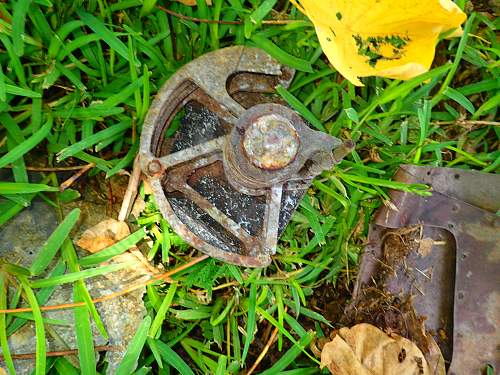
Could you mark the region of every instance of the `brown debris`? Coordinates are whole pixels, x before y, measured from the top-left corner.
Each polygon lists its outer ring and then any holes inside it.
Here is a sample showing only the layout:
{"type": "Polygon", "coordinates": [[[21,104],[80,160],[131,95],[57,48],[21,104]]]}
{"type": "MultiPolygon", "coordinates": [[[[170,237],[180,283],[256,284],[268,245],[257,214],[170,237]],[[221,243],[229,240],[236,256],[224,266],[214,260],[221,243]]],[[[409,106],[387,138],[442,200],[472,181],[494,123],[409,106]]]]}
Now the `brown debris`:
{"type": "Polygon", "coordinates": [[[92,253],[94,253],[110,246],[128,236],[130,233],[129,227],[126,223],[118,221],[114,219],[107,219],[86,230],[75,244],[92,253]]]}
{"type": "MultiPolygon", "coordinates": [[[[185,5],[190,6],[196,6],[197,4],[196,0],[175,0],[185,5]]],[[[210,0],[206,0],[206,4],[210,6],[212,5],[212,1],[210,0]]]]}
{"type": "Polygon", "coordinates": [[[422,257],[426,257],[427,256],[431,253],[433,245],[435,244],[435,241],[431,238],[424,238],[420,240],[418,240],[419,245],[418,252],[422,257]]]}
{"type": "Polygon", "coordinates": [[[426,374],[445,375],[444,360],[439,367],[429,366],[422,352],[415,343],[394,333],[390,336],[371,324],[362,323],[349,328],[341,328],[332,341],[324,346],[321,358],[321,365],[328,367],[332,374],[341,375],[390,375],[395,374],[402,375],[426,374]]]}

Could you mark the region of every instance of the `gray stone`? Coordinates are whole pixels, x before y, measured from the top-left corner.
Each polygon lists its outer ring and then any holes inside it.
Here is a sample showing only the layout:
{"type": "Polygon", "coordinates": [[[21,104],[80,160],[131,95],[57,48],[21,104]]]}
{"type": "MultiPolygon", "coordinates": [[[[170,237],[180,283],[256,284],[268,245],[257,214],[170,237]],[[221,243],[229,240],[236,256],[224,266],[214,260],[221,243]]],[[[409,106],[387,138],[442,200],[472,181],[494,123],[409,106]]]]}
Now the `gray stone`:
{"type": "MultiPolygon", "coordinates": [[[[31,206],[23,211],[0,229],[0,261],[12,263],[28,267],[47,238],[57,226],[57,220],[53,208],[42,202],[34,202],[31,206]]],[[[108,374],[114,373],[123,356],[130,341],[146,313],[142,298],[146,289],[142,288],[131,293],[95,305],[110,337],[108,342],[99,333],[94,323],[92,325],[95,345],[114,345],[117,350],[105,353],[105,358],[108,363],[108,374]]],[[[77,348],[74,325],[73,309],[44,312],[44,317],[48,319],[57,319],[65,321],[68,325],[46,325],[46,339],[48,352],[77,348]]],[[[140,270],[126,269],[111,274],[86,280],[86,284],[90,294],[94,298],[107,295],[121,290],[135,282],[142,281],[146,276],[140,270]]],[[[105,218],[105,206],[78,200],[64,208],[65,214],[77,205],[82,211],[81,219],[72,238],[77,238],[78,234],[105,218]]],[[[35,352],[35,337],[34,324],[30,322],[9,337],[9,346],[12,354],[29,353],[35,352]]],[[[46,305],[53,305],[71,302],[73,286],[68,284],[56,288],[46,305]]],[[[34,360],[15,360],[16,371],[20,374],[30,374],[34,366],[34,360]]],[[[77,356],[66,357],[74,364],[78,363],[77,356]]],[[[80,255],[89,255],[80,251],[80,255]]],[[[5,366],[0,362],[0,368],[5,366]]]]}

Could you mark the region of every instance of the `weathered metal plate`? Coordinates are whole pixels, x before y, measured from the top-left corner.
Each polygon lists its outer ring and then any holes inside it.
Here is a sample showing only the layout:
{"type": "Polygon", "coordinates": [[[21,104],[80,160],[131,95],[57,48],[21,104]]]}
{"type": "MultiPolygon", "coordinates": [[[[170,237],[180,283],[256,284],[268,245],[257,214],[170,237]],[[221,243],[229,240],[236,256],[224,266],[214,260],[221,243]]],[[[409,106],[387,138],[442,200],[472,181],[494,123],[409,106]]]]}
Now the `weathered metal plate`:
{"type": "Polygon", "coordinates": [[[395,295],[399,294],[412,296],[412,303],[417,313],[425,318],[425,328],[434,335],[446,359],[451,363],[449,369],[450,374],[467,374],[480,373],[486,364],[500,366],[500,286],[500,218],[495,214],[500,208],[500,176],[471,171],[443,168],[419,167],[406,165],[401,167],[395,177],[397,181],[408,183],[425,183],[432,186],[433,196],[425,197],[398,191],[391,192],[391,200],[398,212],[385,207],[379,210],[370,229],[368,245],[363,256],[355,292],[355,300],[361,296],[361,290],[372,283],[382,272],[386,273],[384,284],[377,286],[395,295]],[[416,240],[421,244],[401,256],[390,245],[390,236],[401,236],[402,230],[420,230],[416,240]]]}

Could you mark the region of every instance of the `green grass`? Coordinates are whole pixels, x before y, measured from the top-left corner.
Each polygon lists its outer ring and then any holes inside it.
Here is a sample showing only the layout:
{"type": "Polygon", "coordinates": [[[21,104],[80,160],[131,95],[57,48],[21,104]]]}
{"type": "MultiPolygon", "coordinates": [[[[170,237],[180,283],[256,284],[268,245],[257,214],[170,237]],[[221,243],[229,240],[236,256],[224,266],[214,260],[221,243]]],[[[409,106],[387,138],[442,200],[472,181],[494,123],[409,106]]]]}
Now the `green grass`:
{"type": "MultiPolygon", "coordinates": [[[[208,259],[174,276],[175,284],[149,284],[145,299],[148,315],[132,342],[120,370],[126,373],[234,374],[252,366],[265,342],[264,333],[278,329],[278,339],[258,368],[266,374],[315,374],[318,361],[309,349],[309,343],[331,325],[313,303],[315,293],[353,280],[372,214],[388,197],[387,189],[393,188],[428,195],[425,185],[404,185],[390,180],[400,164],[411,163],[498,172],[500,168],[498,109],[500,98],[500,46],[496,34],[500,22],[480,14],[470,15],[462,38],[440,42],[435,70],[406,82],[369,78],[357,89],[331,69],[323,55],[311,23],[285,0],[213,0],[212,7],[199,0],[197,7],[188,7],[173,1],[157,3],[185,16],[214,20],[241,21],[238,25],[197,23],[172,16],[155,7],[155,0],[92,1],[20,0],[0,4],[0,167],[12,174],[12,181],[0,181],[0,225],[4,225],[39,195],[57,203],[69,198],[57,190],[58,183],[56,174],[46,173],[35,183],[28,178],[27,168],[34,155],[45,155],[39,162],[47,166],[96,163],[92,174],[101,173],[109,177],[132,164],[137,149],[141,127],[153,95],[178,68],[206,52],[236,44],[258,46],[298,71],[289,89],[279,88],[278,93],[316,128],[343,139],[351,138],[357,142],[356,150],[334,170],[323,173],[316,181],[283,235],[272,265],[262,270],[249,270],[208,259]],[[269,19],[293,19],[286,25],[262,24],[269,19]]],[[[32,305],[37,337],[36,373],[79,373],[70,362],[62,358],[45,362],[44,320],[39,310],[59,283],[74,283],[74,300],[86,303],[73,312],[82,325],[76,331],[82,373],[94,373],[93,346],[88,330],[92,318],[105,338],[106,333],[82,280],[121,268],[99,264],[143,239],[144,233],[154,241],[148,257],[155,263],[162,260],[169,269],[189,262],[189,250],[163,220],[151,197],[144,196],[148,204],[137,224],[144,228],[100,254],[78,259],[68,236],[79,215],[74,211],[64,219],[42,249],[45,258],[37,258],[30,271],[0,264],[0,307],[32,305]],[[59,259],[58,268],[42,279],[33,277],[45,271],[51,258],[59,259]],[[18,294],[6,294],[7,283],[18,290],[18,294]]],[[[10,368],[5,339],[23,325],[27,319],[0,314],[0,341],[10,368]]],[[[102,362],[97,364],[98,372],[104,369],[102,362]]]]}

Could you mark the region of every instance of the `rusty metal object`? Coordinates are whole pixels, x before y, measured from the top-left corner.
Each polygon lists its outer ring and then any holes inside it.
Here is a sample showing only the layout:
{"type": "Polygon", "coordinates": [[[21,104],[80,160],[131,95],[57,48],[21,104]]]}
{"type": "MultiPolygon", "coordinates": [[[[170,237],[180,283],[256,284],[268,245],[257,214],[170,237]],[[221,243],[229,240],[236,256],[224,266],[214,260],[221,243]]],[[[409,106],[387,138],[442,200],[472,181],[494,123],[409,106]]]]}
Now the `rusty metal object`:
{"type": "Polygon", "coordinates": [[[423,197],[399,191],[391,191],[391,200],[399,211],[384,207],[379,210],[369,231],[369,243],[362,258],[354,296],[355,303],[362,298],[364,288],[374,286],[394,295],[410,296],[415,311],[424,319],[425,329],[433,334],[450,366],[448,374],[479,374],[486,364],[500,367],[500,266],[500,218],[496,213],[500,208],[500,175],[445,168],[421,167],[405,165],[401,167],[395,177],[397,181],[408,183],[424,183],[432,186],[433,196],[423,197]],[[414,239],[416,246],[403,254],[397,252],[397,246],[391,246],[390,236],[402,236],[403,231],[417,230],[418,234],[414,239]]]}
{"type": "Polygon", "coordinates": [[[296,155],[300,144],[300,138],[292,124],[286,119],[275,114],[260,117],[245,130],[243,141],[243,147],[246,157],[256,166],[261,169],[266,169],[275,170],[284,168],[292,162],[296,155]]]}
{"type": "Polygon", "coordinates": [[[311,130],[305,122],[274,93],[276,85],[288,86],[295,71],[277,62],[260,49],[237,46],[208,53],[181,68],[161,89],[151,107],[143,127],[139,159],[142,170],[148,177],[160,210],[174,230],[192,246],[218,259],[245,266],[260,267],[269,265],[279,237],[314,177],[326,169],[330,169],[355,147],[353,143],[341,141],[324,133],[311,130]]]}

